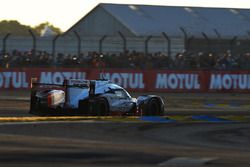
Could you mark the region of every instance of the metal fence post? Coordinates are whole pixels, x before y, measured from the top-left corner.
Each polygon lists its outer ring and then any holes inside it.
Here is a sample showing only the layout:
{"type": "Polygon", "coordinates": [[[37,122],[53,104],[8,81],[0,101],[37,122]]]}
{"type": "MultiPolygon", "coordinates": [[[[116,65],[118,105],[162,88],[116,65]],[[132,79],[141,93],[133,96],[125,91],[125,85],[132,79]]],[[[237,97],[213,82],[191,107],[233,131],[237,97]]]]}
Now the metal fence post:
{"type": "Polygon", "coordinates": [[[123,48],[124,54],[126,52],[127,48],[127,42],[125,37],[119,30],[118,33],[119,34],[123,41],[123,48]]]}
{"type": "Polygon", "coordinates": [[[218,33],[217,29],[214,29],[214,31],[218,38],[221,38],[221,36],[219,32],[218,33]]]}
{"type": "Polygon", "coordinates": [[[32,30],[30,29],[28,30],[31,36],[32,36],[33,44],[32,51],[32,55],[33,57],[36,56],[36,37],[32,30]]]}
{"type": "Polygon", "coordinates": [[[194,39],[194,36],[191,36],[191,37],[187,39],[187,50],[190,50],[191,41],[194,39]]]}
{"type": "Polygon", "coordinates": [[[77,46],[77,53],[79,57],[81,53],[81,38],[78,32],[76,31],[74,31],[74,33],[77,38],[78,45],[77,46]]]}
{"type": "Polygon", "coordinates": [[[6,46],[7,40],[11,34],[9,33],[7,33],[4,37],[2,41],[3,42],[2,45],[2,54],[6,54],[6,46]]]}
{"type": "Polygon", "coordinates": [[[145,55],[149,54],[148,53],[148,44],[150,40],[152,37],[151,35],[147,37],[145,41],[145,55]]]}
{"type": "Polygon", "coordinates": [[[171,56],[171,40],[167,35],[165,32],[162,32],[163,35],[167,41],[168,52],[168,56],[172,57],[171,56]]]}
{"type": "Polygon", "coordinates": [[[99,53],[102,53],[102,48],[103,44],[102,46],[103,42],[107,36],[105,35],[103,36],[102,37],[99,41],[99,53]]]}
{"type": "Polygon", "coordinates": [[[218,43],[217,41],[217,46],[216,50],[218,53],[221,47],[221,35],[217,29],[214,29],[214,31],[217,37],[218,43]]]}
{"type": "Polygon", "coordinates": [[[234,36],[230,41],[230,48],[232,54],[233,52],[234,46],[237,40],[237,36],[234,36]]]}
{"type": "Polygon", "coordinates": [[[211,51],[210,40],[206,34],[207,33],[202,32],[202,36],[206,39],[207,43],[208,52],[210,52],[211,51]]]}
{"type": "Polygon", "coordinates": [[[54,66],[56,63],[56,57],[55,53],[56,49],[56,42],[58,38],[60,35],[59,34],[55,36],[52,41],[52,50],[53,62],[54,66]]]}
{"type": "Polygon", "coordinates": [[[183,27],[180,27],[180,29],[182,32],[184,36],[184,48],[186,52],[187,50],[187,40],[188,36],[187,33],[183,27]]]}

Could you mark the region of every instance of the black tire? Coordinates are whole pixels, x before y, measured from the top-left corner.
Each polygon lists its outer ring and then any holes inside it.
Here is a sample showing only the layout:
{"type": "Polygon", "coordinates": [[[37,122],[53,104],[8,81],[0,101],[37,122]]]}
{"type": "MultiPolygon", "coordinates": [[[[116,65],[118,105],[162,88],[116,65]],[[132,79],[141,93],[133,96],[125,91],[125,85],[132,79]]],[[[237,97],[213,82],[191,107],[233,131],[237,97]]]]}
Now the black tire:
{"type": "Polygon", "coordinates": [[[90,115],[89,111],[90,109],[90,104],[88,99],[84,99],[86,100],[80,100],[79,102],[79,106],[78,113],[81,115],[90,115]]]}
{"type": "Polygon", "coordinates": [[[38,111],[37,103],[37,99],[35,95],[35,93],[33,93],[32,95],[31,93],[30,104],[30,109],[29,113],[32,114],[36,114],[37,109],[38,111]]]}
{"type": "Polygon", "coordinates": [[[159,101],[155,98],[151,98],[153,99],[149,99],[151,100],[148,102],[146,115],[150,116],[161,115],[161,110],[159,101]]]}
{"type": "Polygon", "coordinates": [[[137,108],[136,103],[135,103],[129,112],[128,115],[136,116],[136,114],[137,108]]]}
{"type": "Polygon", "coordinates": [[[35,95],[35,93],[31,95],[30,104],[30,109],[29,114],[40,116],[47,116],[51,114],[51,112],[47,110],[50,110],[46,108],[45,108],[42,106],[41,105],[38,98],[35,95]]]}
{"type": "Polygon", "coordinates": [[[101,116],[108,116],[109,114],[109,106],[108,101],[104,98],[98,98],[96,101],[96,115],[101,116]]]}

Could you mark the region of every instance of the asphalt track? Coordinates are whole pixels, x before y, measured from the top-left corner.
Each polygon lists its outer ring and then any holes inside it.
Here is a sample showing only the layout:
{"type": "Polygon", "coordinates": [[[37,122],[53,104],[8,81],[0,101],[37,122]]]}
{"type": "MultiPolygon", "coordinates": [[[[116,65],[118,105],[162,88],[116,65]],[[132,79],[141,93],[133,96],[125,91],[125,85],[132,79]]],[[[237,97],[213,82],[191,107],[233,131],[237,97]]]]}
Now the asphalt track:
{"type": "Polygon", "coordinates": [[[232,123],[228,124],[222,123],[215,123],[211,124],[203,123],[126,123],[123,122],[117,123],[105,122],[78,121],[74,122],[50,122],[14,123],[0,123],[0,166],[183,166],[209,166],[213,167],[222,166],[244,166],[246,167],[250,165],[250,144],[249,140],[250,136],[250,127],[248,123],[232,123]]]}
{"type": "Polygon", "coordinates": [[[218,108],[178,108],[178,110],[169,110],[166,117],[161,118],[139,117],[130,118],[120,117],[113,118],[79,117],[35,117],[28,114],[28,100],[0,99],[0,166],[16,166],[20,167],[25,166],[87,166],[170,166],[190,167],[201,166],[218,167],[239,166],[246,167],[250,166],[250,124],[248,110],[247,108],[228,107],[218,108]]]}

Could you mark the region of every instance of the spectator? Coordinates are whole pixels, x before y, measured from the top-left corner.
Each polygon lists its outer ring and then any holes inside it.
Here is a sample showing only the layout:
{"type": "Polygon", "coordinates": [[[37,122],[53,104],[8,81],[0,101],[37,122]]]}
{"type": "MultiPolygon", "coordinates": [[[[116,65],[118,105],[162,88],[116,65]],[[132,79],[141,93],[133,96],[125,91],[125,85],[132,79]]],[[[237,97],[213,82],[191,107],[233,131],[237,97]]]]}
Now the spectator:
{"type": "MultiPolygon", "coordinates": [[[[242,69],[250,69],[250,53],[244,53],[238,56],[239,57],[232,55],[230,51],[228,51],[220,55],[220,53],[205,53],[201,52],[197,53],[179,53],[172,57],[164,54],[160,52],[145,54],[141,52],[132,51],[132,52],[127,51],[124,53],[122,52],[118,54],[110,53],[105,53],[89,52],[85,54],[82,53],[79,55],[58,53],[56,57],[56,66],[61,67],[76,67],[107,68],[122,68],[145,69],[181,69],[185,70],[194,69],[204,69],[208,70],[219,69],[225,70],[242,69]]],[[[23,51],[13,50],[12,52],[0,55],[0,62],[1,66],[5,68],[20,67],[50,67],[52,64],[54,67],[52,55],[44,51],[37,51],[35,56],[33,51],[23,51]]]]}

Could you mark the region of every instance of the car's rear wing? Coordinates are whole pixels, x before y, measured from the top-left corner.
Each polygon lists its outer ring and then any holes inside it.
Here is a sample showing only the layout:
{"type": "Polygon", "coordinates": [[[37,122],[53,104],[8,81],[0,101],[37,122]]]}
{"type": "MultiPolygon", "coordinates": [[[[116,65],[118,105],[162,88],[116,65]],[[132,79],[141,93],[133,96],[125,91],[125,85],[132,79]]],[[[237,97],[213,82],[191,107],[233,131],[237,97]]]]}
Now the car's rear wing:
{"type": "Polygon", "coordinates": [[[89,80],[71,79],[68,79],[64,80],[63,84],[55,84],[45,83],[41,83],[37,82],[37,78],[31,78],[31,88],[58,88],[62,87],[60,88],[72,87],[85,88],[89,88],[91,84],[91,81],[89,80]]]}
{"type": "Polygon", "coordinates": [[[91,96],[95,94],[95,87],[99,85],[108,83],[111,81],[107,80],[93,80],[75,79],[65,79],[63,83],[62,84],[58,84],[42,83],[38,82],[38,79],[36,78],[31,78],[31,89],[38,90],[55,89],[61,90],[65,90],[67,94],[67,88],[76,88],[89,89],[89,95],[91,96]]]}
{"type": "Polygon", "coordinates": [[[95,80],[91,80],[73,79],[67,79],[61,84],[40,83],[39,83],[37,79],[38,78],[31,78],[31,97],[35,95],[37,91],[56,90],[63,90],[65,93],[65,106],[69,106],[67,105],[71,104],[72,98],[77,95],[75,93],[79,92],[80,93],[79,91],[73,91],[76,90],[86,90],[87,88],[88,92],[85,93],[87,93],[89,97],[90,98],[94,97],[95,93],[95,88],[96,82],[95,80]],[[74,89],[75,88],[77,89],[74,89]]]}

